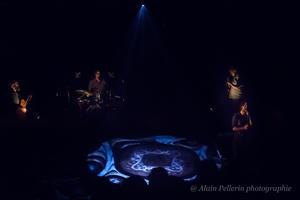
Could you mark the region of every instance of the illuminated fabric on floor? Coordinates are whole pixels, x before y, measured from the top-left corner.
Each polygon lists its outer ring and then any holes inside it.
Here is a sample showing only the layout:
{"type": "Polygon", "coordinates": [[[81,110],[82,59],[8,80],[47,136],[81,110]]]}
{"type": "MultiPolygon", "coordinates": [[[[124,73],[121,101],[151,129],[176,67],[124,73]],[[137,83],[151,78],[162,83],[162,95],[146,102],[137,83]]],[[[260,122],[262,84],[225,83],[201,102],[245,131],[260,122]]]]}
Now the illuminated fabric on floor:
{"type": "Polygon", "coordinates": [[[143,176],[147,182],[147,177],[153,168],[162,167],[167,170],[169,175],[180,177],[187,181],[194,180],[197,176],[197,170],[200,162],[207,159],[215,161],[217,167],[221,169],[221,157],[217,149],[212,146],[197,143],[196,141],[192,141],[185,138],[181,138],[170,136],[155,136],[151,137],[134,139],[125,139],[119,138],[108,141],[102,143],[99,149],[92,153],[88,154],[87,160],[90,170],[94,172],[97,176],[109,178],[110,182],[119,183],[125,178],[127,178],[133,175],[143,176]]]}

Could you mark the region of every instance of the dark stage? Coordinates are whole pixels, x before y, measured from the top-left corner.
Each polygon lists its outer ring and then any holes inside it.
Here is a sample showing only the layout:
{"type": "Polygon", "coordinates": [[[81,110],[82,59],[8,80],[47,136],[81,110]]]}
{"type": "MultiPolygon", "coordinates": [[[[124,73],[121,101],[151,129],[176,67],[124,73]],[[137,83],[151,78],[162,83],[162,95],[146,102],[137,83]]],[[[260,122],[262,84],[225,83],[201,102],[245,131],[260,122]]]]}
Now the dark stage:
{"type": "Polygon", "coordinates": [[[103,194],[119,197],[128,193],[145,193],[150,199],[165,194],[178,199],[178,193],[184,193],[186,199],[207,197],[249,199],[261,197],[285,198],[296,193],[296,176],[297,140],[293,138],[297,131],[297,124],[292,122],[295,104],[292,95],[297,92],[297,73],[293,70],[299,66],[299,32],[297,28],[296,6],[274,2],[222,0],[209,1],[110,0],[74,1],[66,0],[38,1],[0,0],[1,30],[0,36],[1,96],[0,130],[1,144],[1,178],[2,184],[1,199],[92,199],[103,199],[103,194]],[[252,191],[260,187],[278,187],[293,188],[289,191],[252,191]],[[253,190],[246,193],[243,189],[253,190]]]}

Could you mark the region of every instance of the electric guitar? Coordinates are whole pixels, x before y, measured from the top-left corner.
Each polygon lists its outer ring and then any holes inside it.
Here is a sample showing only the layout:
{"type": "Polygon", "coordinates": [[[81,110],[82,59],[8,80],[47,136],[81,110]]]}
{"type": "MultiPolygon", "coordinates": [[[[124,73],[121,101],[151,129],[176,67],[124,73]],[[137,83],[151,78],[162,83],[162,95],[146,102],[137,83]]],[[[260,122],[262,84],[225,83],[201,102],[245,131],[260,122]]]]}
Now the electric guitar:
{"type": "Polygon", "coordinates": [[[22,108],[26,108],[27,105],[30,100],[32,99],[32,95],[29,95],[26,100],[22,99],[21,98],[20,105],[22,108]]]}
{"type": "Polygon", "coordinates": [[[26,116],[27,110],[26,106],[27,107],[28,102],[32,99],[32,95],[29,95],[26,100],[22,99],[20,101],[20,105],[19,103],[20,107],[17,109],[16,113],[18,118],[20,119],[24,119],[26,116]]]}

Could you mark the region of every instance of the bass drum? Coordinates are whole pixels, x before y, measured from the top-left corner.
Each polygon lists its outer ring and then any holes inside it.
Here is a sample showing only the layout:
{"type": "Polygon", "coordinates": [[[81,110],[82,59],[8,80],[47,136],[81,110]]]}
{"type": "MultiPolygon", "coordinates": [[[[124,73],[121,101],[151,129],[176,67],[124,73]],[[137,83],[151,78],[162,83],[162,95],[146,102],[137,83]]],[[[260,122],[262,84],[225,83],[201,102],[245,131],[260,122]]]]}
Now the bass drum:
{"type": "Polygon", "coordinates": [[[83,111],[85,111],[88,107],[90,104],[90,99],[86,97],[82,97],[77,99],[77,104],[78,110],[83,111]]]}

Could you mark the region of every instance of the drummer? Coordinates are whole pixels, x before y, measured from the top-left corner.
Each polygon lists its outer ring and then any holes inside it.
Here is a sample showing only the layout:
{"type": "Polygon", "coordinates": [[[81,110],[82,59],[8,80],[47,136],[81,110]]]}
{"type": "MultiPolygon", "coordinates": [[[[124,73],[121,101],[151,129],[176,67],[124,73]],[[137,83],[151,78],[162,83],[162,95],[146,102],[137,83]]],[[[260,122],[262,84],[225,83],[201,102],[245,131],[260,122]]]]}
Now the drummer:
{"type": "Polygon", "coordinates": [[[101,73],[100,70],[96,70],[94,74],[95,78],[91,80],[90,81],[88,87],[88,91],[93,94],[96,99],[100,99],[100,96],[103,91],[104,91],[106,83],[105,80],[101,79],[100,77],[101,73]]]}

